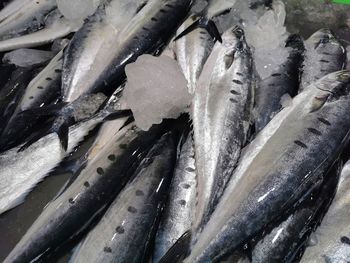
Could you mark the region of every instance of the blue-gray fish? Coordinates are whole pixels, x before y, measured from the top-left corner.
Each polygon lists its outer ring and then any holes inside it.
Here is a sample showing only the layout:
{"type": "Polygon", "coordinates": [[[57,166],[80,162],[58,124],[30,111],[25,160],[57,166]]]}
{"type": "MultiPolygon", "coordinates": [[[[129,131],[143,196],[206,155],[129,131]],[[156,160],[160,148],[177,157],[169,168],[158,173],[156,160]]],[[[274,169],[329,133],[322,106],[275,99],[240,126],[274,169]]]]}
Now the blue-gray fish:
{"type": "Polygon", "coordinates": [[[344,69],[346,65],[346,58],[347,60],[346,50],[340,42],[329,29],[321,29],[314,33],[309,39],[305,41],[305,47],[306,49],[302,75],[300,91],[304,90],[310,84],[328,74],[334,72],[344,69]]]}
{"type": "Polygon", "coordinates": [[[166,44],[186,17],[192,3],[192,0],[164,0],[142,1],[138,0],[128,1],[125,0],[121,1],[114,0],[110,1],[102,2],[97,10],[74,36],[71,42],[65,52],[63,71],[63,93],[64,101],[68,102],[76,99],[83,94],[92,93],[99,91],[108,93],[113,92],[114,85],[119,84],[125,79],[125,73],[124,69],[127,64],[135,61],[137,57],[145,53],[152,54],[156,52],[166,44]]]}
{"type": "Polygon", "coordinates": [[[195,218],[193,228],[196,232],[209,218],[225,188],[239,158],[241,149],[247,141],[251,118],[252,96],[252,60],[250,51],[245,41],[243,31],[238,28],[231,28],[222,35],[223,44],[217,43],[207,61],[201,74],[192,104],[192,115],[194,132],[196,167],[198,182],[197,190],[198,194],[195,218]]]}
{"type": "Polygon", "coordinates": [[[198,238],[185,262],[218,262],[221,258],[235,250],[251,237],[261,231],[265,226],[305,197],[308,193],[322,182],[324,173],[335,161],[348,140],[350,128],[350,117],[347,113],[350,109],[350,71],[341,71],[326,76],[311,86],[293,100],[299,102],[289,108],[289,112],[257,153],[253,159],[243,170],[242,176],[238,178],[233,176],[217,206],[198,238]]]}
{"type": "Polygon", "coordinates": [[[41,257],[44,253],[48,253],[53,251],[69,239],[84,231],[89,225],[113,200],[126,184],[137,167],[136,165],[138,161],[155,141],[164,133],[165,129],[164,125],[156,126],[152,128],[147,132],[141,132],[132,122],[109,138],[109,143],[100,149],[90,152],[91,157],[83,166],[76,180],[66,187],[66,189],[59,194],[57,198],[50,202],[7,258],[4,262],[29,262],[34,259],[41,257]]]}
{"type": "Polygon", "coordinates": [[[192,222],[194,218],[194,213],[196,198],[196,175],[195,171],[194,148],[193,139],[190,133],[182,146],[181,151],[175,170],[173,179],[169,191],[169,196],[162,216],[160,225],[157,232],[153,257],[153,262],[158,262],[182,235],[187,231],[191,229],[192,222]]]}
{"type": "Polygon", "coordinates": [[[127,263],[132,262],[146,262],[149,255],[149,249],[159,221],[158,219],[161,213],[173,172],[173,168],[176,160],[176,144],[172,134],[168,133],[163,136],[151,149],[135,173],[131,182],[127,184],[115,201],[111,205],[101,220],[94,229],[90,232],[82,243],[71,261],[75,263],[84,262],[123,262],[127,263]]]}
{"type": "Polygon", "coordinates": [[[350,199],[349,195],[350,191],[350,162],[348,161],[345,165],[341,173],[335,197],[320,225],[315,231],[313,239],[315,240],[315,244],[306,248],[305,252],[300,262],[305,263],[316,263],[320,262],[335,263],[350,262],[350,231],[349,227],[350,207],[350,199]]]}
{"type": "Polygon", "coordinates": [[[337,186],[341,169],[341,161],[335,165],[327,175],[325,175],[326,181],[321,188],[317,190],[311,196],[286,219],[260,240],[254,247],[252,251],[252,263],[262,263],[267,262],[271,263],[288,262],[293,262],[299,258],[305,248],[309,237],[313,229],[318,225],[324,214],[327,210],[334,196],[337,186]]]}
{"type": "Polygon", "coordinates": [[[287,96],[290,98],[294,97],[298,92],[300,76],[300,70],[303,59],[303,54],[304,48],[302,39],[297,35],[292,35],[287,39],[286,48],[289,53],[288,57],[286,59],[270,76],[260,81],[256,90],[255,97],[254,116],[255,114],[255,131],[258,132],[266,126],[268,122],[272,119],[283,106],[283,97],[287,96]]]}
{"type": "MultiPolygon", "coordinates": [[[[102,113],[92,118],[78,124],[70,128],[68,132],[72,136],[67,148],[67,152],[61,149],[59,139],[57,135],[52,133],[45,136],[31,145],[23,151],[19,151],[23,145],[11,149],[0,154],[0,214],[22,203],[29,192],[53,170],[78,144],[88,133],[91,130],[107,116],[105,112],[102,113]]],[[[97,94],[86,99],[86,101],[81,104],[88,103],[91,111],[90,115],[94,114],[105,100],[104,94],[97,94]]]]}

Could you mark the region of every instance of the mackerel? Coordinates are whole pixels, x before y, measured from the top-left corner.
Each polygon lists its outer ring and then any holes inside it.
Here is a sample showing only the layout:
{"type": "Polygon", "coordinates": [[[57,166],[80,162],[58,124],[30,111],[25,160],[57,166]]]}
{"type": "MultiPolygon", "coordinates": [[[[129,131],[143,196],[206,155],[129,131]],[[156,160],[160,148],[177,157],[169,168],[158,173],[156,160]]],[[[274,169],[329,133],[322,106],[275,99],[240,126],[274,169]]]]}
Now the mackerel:
{"type": "Polygon", "coordinates": [[[63,83],[62,90],[64,101],[68,102],[76,99],[83,94],[92,93],[102,91],[108,94],[113,91],[113,87],[121,83],[125,78],[125,74],[124,69],[127,64],[135,61],[137,57],[145,53],[154,54],[167,43],[185,18],[192,3],[192,0],[152,0],[147,2],[136,0],[130,2],[125,0],[121,1],[114,0],[101,4],[94,15],[90,17],[81,29],[76,33],[67,49],[66,48],[63,69],[63,83]]]}
{"type": "MultiPolygon", "coordinates": [[[[0,214],[22,203],[29,192],[61,162],[78,144],[88,133],[93,128],[106,117],[106,113],[102,113],[84,122],[78,124],[70,128],[69,131],[71,138],[67,148],[67,152],[61,149],[57,134],[51,133],[32,144],[24,150],[20,151],[23,145],[16,147],[0,154],[0,214]]],[[[86,103],[91,107],[92,114],[97,111],[106,98],[103,95],[99,94],[88,99],[86,103]]]]}
{"type": "Polygon", "coordinates": [[[303,59],[303,53],[304,49],[302,39],[297,35],[292,35],[287,39],[286,48],[289,54],[285,61],[268,77],[260,81],[256,90],[254,111],[255,115],[255,131],[258,132],[266,126],[267,124],[276,114],[282,107],[284,97],[292,98],[297,94],[299,86],[300,72],[301,66],[303,59]]]}
{"type": "Polygon", "coordinates": [[[341,70],[345,68],[347,59],[346,50],[340,42],[329,29],[321,29],[314,33],[309,39],[305,41],[305,46],[306,50],[302,76],[301,80],[301,84],[300,91],[302,91],[309,85],[313,82],[317,80],[330,73],[335,72],[341,70]]]}
{"type": "Polygon", "coordinates": [[[349,111],[350,71],[341,71],[326,76],[295,98],[302,101],[289,108],[291,108],[271,137],[265,142],[244,169],[240,168],[241,176],[233,176],[224,194],[207,224],[192,247],[191,253],[185,262],[217,262],[222,257],[235,250],[252,236],[262,230],[264,226],[305,198],[312,190],[322,182],[324,173],[334,162],[340,153],[344,144],[348,141],[350,122],[347,112],[349,111]]]}
{"type": "Polygon", "coordinates": [[[194,148],[193,139],[190,133],[182,146],[181,151],[175,170],[173,179],[169,191],[169,196],[161,220],[160,225],[157,232],[153,257],[153,262],[158,262],[182,235],[191,228],[191,224],[194,218],[194,212],[196,197],[195,198],[196,190],[196,175],[195,171],[194,148]]]}
{"type": "Polygon", "coordinates": [[[171,132],[163,136],[151,149],[134,174],[133,179],[125,187],[108,209],[106,213],[94,229],[90,232],[82,243],[71,261],[72,263],[87,262],[146,262],[149,255],[148,252],[158,225],[159,219],[164,203],[173,172],[173,168],[176,160],[176,144],[171,132]]]}
{"type": "Polygon", "coordinates": [[[333,201],[320,225],[313,234],[316,242],[313,246],[308,246],[300,262],[305,263],[312,263],[321,262],[334,263],[349,262],[350,258],[350,232],[348,220],[350,213],[350,200],[349,196],[350,192],[350,162],[348,161],[345,165],[341,173],[339,182],[337,188],[336,194],[333,201]]]}
{"type": "Polygon", "coordinates": [[[201,226],[208,220],[225,188],[239,158],[241,149],[248,139],[248,131],[250,124],[250,115],[252,104],[252,61],[250,51],[245,41],[243,31],[237,27],[224,32],[222,44],[216,44],[202,71],[192,105],[192,114],[194,130],[195,151],[198,182],[198,203],[193,227],[194,231],[200,230],[201,226]]]}
{"type": "Polygon", "coordinates": [[[148,132],[143,132],[137,129],[133,123],[130,123],[109,139],[109,143],[97,152],[93,152],[93,158],[86,163],[75,181],[68,186],[58,197],[46,206],[42,213],[29,229],[24,236],[4,262],[27,262],[41,257],[43,253],[49,253],[56,249],[68,240],[74,237],[86,229],[90,224],[113,200],[130,178],[132,172],[136,169],[135,165],[140,156],[144,156],[144,152],[149,149],[149,145],[160,137],[164,130],[164,125],[154,127],[148,132]]]}

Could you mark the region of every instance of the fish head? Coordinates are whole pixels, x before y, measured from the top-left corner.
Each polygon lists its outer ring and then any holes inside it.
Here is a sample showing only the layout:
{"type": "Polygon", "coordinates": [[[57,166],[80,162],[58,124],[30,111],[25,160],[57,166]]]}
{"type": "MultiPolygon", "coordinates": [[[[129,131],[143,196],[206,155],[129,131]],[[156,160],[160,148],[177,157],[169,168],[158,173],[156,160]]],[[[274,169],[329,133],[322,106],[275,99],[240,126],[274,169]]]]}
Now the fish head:
{"type": "Polygon", "coordinates": [[[341,71],[329,74],[316,82],[314,86],[317,90],[316,94],[312,98],[310,106],[310,113],[318,110],[328,103],[332,103],[341,100],[350,98],[350,71],[346,70],[341,71]]]}
{"type": "Polygon", "coordinates": [[[312,35],[310,37],[307,41],[314,49],[318,49],[318,48],[328,44],[334,44],[339,45],[339,42],[337,38],[336,38],[331,30],[327,28],[325,28],[319,30],[312,35]]]}

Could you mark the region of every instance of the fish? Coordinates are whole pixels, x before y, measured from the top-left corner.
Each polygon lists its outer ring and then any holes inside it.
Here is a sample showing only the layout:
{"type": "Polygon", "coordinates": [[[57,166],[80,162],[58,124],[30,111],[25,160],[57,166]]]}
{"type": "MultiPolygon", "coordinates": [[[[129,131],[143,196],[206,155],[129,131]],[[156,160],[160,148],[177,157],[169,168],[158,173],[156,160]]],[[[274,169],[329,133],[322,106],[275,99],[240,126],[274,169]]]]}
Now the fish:
{"type": "Polygon", "coordinates": [[[266,125],[282,107],[282,102],[283,96],[288,96],[291,98],[295,96],[298,92],[299,87],[300,71],[303,59],[304,48],[302,39],[297,35],[290,35],[286,42],[286,48],[289,54],[285,61],[267,78],[260,81],[255,93],[255,103],[254,107],[255,119],[255,132],[258,132],[263,129],[266,125]]]}
{"type": "Polygon", "coordinates": [[[166,132],[166,125],[160,125],[152,127],[148,132],[140,131],[132,121],[113,136],[109,138],[109,143],[97,152],[92,152],[94,155],[92,159],[86,163],[84,168],[80,171],[76,179],[63,190],[59,192],[58,196],[48,204],[33,224],[5,260],[6,263],[13,262],[28,262],[35,259],[39,259],[43,254],[47,254],[58,248],[66,241],[82,233],[98,215],[100,215],[114,199],[129,180],[132,174],[137,168],[138,161],[143,158],[152,144],[166,132]]]}
{"type": "Polygon", "coordinates": [[[176,159],[176,143],[171,132],[162,136],[160,140],[156,142],[133,175],[133,179],[128,183],[108,209],[96,227],[88,234],[71,260],[73,263],[84,262],[146,262],[149,255],[149,249],[155,234],[168,189],[170,184],[176,159]]]}
{"type": "Polygon", "coordinates": [[[270,0],[251,0],[249,1],[250,7],[251,9],[255,9],[261,6],[265,7],[269,7],[270,9],[272,6],[272,2],[274,1],[270,0]]]}
{"type": "Polygon", "coordinates": [[[19,10],[24,6],[28,4],[32,0],[17,0],[15,1],[11,1],[4,6],[0,11],[0,22],[4,20],[6,18],[19,10]]]}
{"type": "Polygon", "coordinates": [[[21,97],[24,92],[26,87],[32,78],[32,76],[38,73],[38,67],[34,66],[33,67],[23,68],[19,68],[12,72],[10,79],[0,91],[0,124],[1,122],[0,129],[0,135],[5,128],[7,123],[10,119],[21,97]]]}
{"type": "Polygon", "coordinates": [[[73,32],[77,31],[80,27],[80,23],[73,23],[65,18],[56,8],[45,19],[45,27],[37,31],[27,34],[18,36],[14,36],[13,38],[2,40],[0,42],[0,52],[3,52],[21,48],[29,48],[41,46],[52,42],[57,39],[62,38],[68,35],[73,32]]]}
{"type": "MultiPolygon", "coordinates": [[[[22,203],[29,192],[53,170],[78,144],[94,127],[106,117],[106,113],[104,112],[94,117],[71,127],[68,131],[72,137],[67,147],[67,152],[63,151],[61,147],[57,147],[60,142],[57,134],[51,133],[32,144],[28,147],[22,150],[23,144],[0,154],[0,176],[1,180],[0,187],[0,214],[22,203]]],[[[100,105],[104,102],[105,98],[103,94],[97,94],[86,100],[90,105],[95,104],[95,111],[91,115],[97,111],[100,105]]]]}
{"type": "Polygon", "coordinates": [[[253,88],[252,83],[253,75],[251,54],[245,40],[243,31],[239,28],[234,27],[225,32],[222,36],[223,44],[217,43],[207,61],[201,74],[191,107],[192,119],[194,130],[195,154],[196,162],[198,202],[193,228],[193,232],[200,232],[200,228],[208,220],[225,188],[239,158],[241,149],[247,141],[251,118],[251,108],[253,104],[253,88]]]}
{"type": "Polygon", "coordinates": [[[191,248],[191,252],[184,262],[217,262],[223,257],[236,250],[249,239],[284,212],[304,200],[310,192],[322,183],[324,173],[335,162],[349,138],[350,123],[346,113],[349,109],[350,71],[340,71],[326,76],[315,83],[294,99],[300,102],[288,109],[289,113],[278,123],[278,127],[265,143],[260,144],[261,148],[244,168],[237,167],[242,174],[239,176],[233,175],[224,193],[206,225],[191,248]]]}
{"type": "Polygon", "coordinates": [[[194,212],[196,197],[196,179],[194,153],[194,145],[192,135],[190,132],[184,139],[185,141],[181,148],[180,156],[176,164],[173,179],[169,191],[169,196],[164,209],[159,227],[157,231],[155,242],[155,246],[153,254],[153,261],[158,262],[183,234],[187,231],[191,229],[191,225],[194,218],[194,212]]]}
{"type": "Polygon", "coordinates": [[[24,1],[20,4],[15,1],[9,5],[6,13],[6,9],[3,16],[7,16],[0,22],[0,39],[3,40],[33,32],[37,31],[42,28],[45,22],[45,18],[49,13],[57,8],[56,0],[37,0],[35,1],[24,1]]]}
{"type": "Polygon", "coordinates": [[[345,68],[347,59],[346,50],[341,43],[336,37],[331,30],[327,29],[320,29],[312,35],[305,42],[305,47],[306,49],[303,70],[301,78],[301,85],[299,91],[300,93],[313,82],[330,73],[335,72],[341,70],[345,68]]]}
{"type": "Polygon", "coordinates": [[[336,194],[330,206],[321,223],[313,234],[315,242],[312,246],[307,247],[300,261],[303,263],[309,263],[324,262],[331,263],[348,262],[350,259],[350,244],[349,239],[350,233],[348,221],[350,208],[349,196],[350,182],[350,174],[349,170],[350,166],[350,162],[347,161],[340,175],[340,179],[336,189],[336,194]]]}
{"type": "Polygon", "coordinates": [[[165,46],[187,15],[192,3],[192,0],[155,0],[150,2],[138,1],[110,1],[106,5],[102,4],[93,15],[74,36],[66,50],[64,56],[62,85],[63,101],[68,102],[73,101],[83,94],[98,92],[104,92],[107,94],[113,91],[113,87],[122,83],[125,78],[125,66],[130,63],[135,61],[137,57],[145,53],[152,54],[157,53],[161,48],[165,46]],[[114,19],[120,14],[119,19],[114,19]]]}
{"type": "Polygon", "coordinates": [[[342,166],[342,162],[339,160],[325,176],[325,183],[311,195],[312,196],[299,207],[289,215],[287,219],[275,227],[256,244],[252,250],[252,263],[265,262],[295,262],[306,246],[309,237],[313,229],[318,225],[329,206],[335,194],[342,166]]]}
{"type": "MultiPolygon", "coordinates": [[[[188,89],[191,94],[193,94],[195,90],[198,79],[205,63],[214,45],[214,41],[205,29],[198,28],[193,31],[187,34],[183,37],[179,39],[175,42],[175,49],[176,57],[181,68],[188,82],[188,89]]],[[[192,16],[185,21],[180,27],[177,32],[179,34],[185,30],[189,26],[195,22],[195,17],[192,16]]]]}
{"type": "Polygon", "coordinates": [[[61,85],[61,79],[63,52],[61,51],[50,62],[27,86],[23,95],[19,101],[10,119],[0,137],[0,148],[3,151],[14,147],[22,143],[24,139],[28,137],[28,133],[33,133],[32,129],[38,119],[35,114],[20,114],[23,112],[41,107],[49,104],[55,101],[59,98],[61,85]]]}

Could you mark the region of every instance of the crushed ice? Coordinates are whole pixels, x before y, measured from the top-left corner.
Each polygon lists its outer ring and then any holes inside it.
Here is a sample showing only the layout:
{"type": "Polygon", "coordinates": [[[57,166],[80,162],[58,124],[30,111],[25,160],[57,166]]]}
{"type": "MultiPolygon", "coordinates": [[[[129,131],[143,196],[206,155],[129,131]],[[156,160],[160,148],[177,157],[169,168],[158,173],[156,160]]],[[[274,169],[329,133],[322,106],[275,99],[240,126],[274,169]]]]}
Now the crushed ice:
{"type": "Polygon", "coordinates": [[[187,89],[187,82],[179,66],[175,60],[167,56],[156,57],[149,55],[143,55],[138,58],[136,62],[126,66],[127,83],[124,92],[124,97],[128,105],[131,109],[134,115],[136,123],[142,130],[148,130],[152,125],[161,123],[164,118],[177,118],[181,113],[185,112],[187,107],[190,103],[192,98],[187,89]]]}
{"type": "Polygon", "coordinates": [[[63,15],[69,20],[76,21],[82,21],[88,16],[93,14],[97,8],[100,2],[100,0],[57,0],[57,2],[58,8],[63,15]]]}

